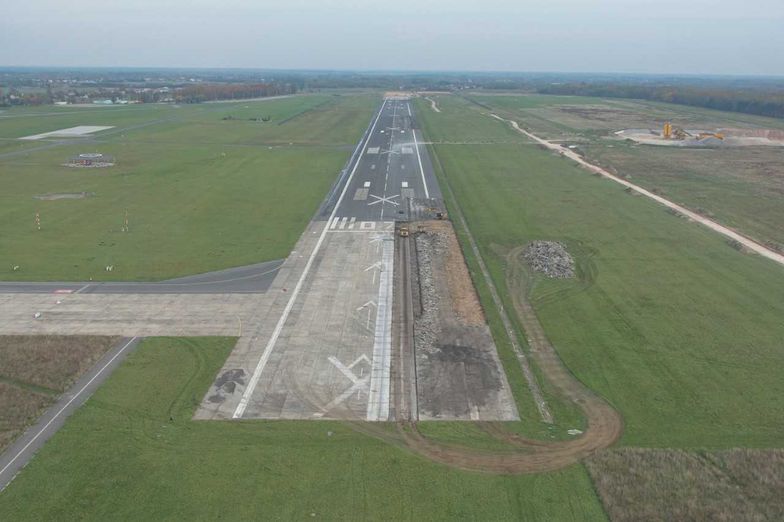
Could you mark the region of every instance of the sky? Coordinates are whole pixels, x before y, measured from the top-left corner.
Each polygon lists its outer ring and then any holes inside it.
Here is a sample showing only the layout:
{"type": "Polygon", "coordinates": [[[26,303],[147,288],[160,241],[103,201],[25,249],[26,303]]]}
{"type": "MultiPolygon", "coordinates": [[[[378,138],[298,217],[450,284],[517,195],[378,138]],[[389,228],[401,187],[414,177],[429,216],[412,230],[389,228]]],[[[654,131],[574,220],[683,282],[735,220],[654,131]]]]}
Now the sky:
{"type": "Polygon", "coordinates": [[[73,0],[12,0],[0,17],[0,66],[218,67],[294,69],[602,72],[699,74],[784,75],[784,0],[406,0],[366,1],[336,0],[73,0]]]}

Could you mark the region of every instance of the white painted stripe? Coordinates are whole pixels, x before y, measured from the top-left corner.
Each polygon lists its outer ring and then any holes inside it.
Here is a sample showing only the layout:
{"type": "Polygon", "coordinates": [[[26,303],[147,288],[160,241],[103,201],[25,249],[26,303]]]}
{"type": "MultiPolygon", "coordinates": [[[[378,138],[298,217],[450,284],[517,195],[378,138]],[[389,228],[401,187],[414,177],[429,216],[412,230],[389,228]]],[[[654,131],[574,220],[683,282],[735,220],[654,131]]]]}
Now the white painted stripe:
{"type": "Polygon", "coordinates": [[[416,131],[412,129],[412,134],[414,138],[414,142],[417,158],[422,180],[423,185],[425,193],[425,197],[429,199],[429,193],[424,173],[420,154],[419,147],[416,136],[416,131]]]}
{"type": "Polygon", "coordinates": [[[348,225],[348,229],[353,229],[356,219],[356,217],[351,217],[351,218],[348,225]]]}
{"type": "MultiPolygon", "coordinates": [[[[251,397],[257,385],[263,370],[266,365],[291,311],[317,254],[327,234],[329,227],[325,225],[319,238],[312,252],[281,316],[276,325],[261,357],[251,377],[240,401],[234,413],[233,418],[240,418],[244,413],[251,397]]],[[[338,209],[346,193],[361,160],[361,155],[359,155],[330,216],[330,221],[335,218],[338,209]]],[[[370,137],[373,133],[386,103],[385,99],[368,134],[364,145],[366,149],[370,137]]]]}
{"type": "Polygon", "coordinates": [[[337,217],[333,220],[331,217],[330,219],[330,223],[329,228],[331,229],[335,229],[340,218],[337,217]]]}
{"type": "Polygon", "coordinates": [[[370,374],[370,387],[368,395],[367,421],[385,421],[389,420],[390,392],[391,344],[392,320],[392,300],[393,294],[392,287],[394,263],[394,235],[383,240],[382,261],[375,327],[374,343],[370,374]]]}
{"type": "Polygon", "coordinates": [[[371,182],[367,181],[363,183],[365,188],[369,188],[371,186],[371,182]]]}
{"type": "Polygon", "coordinates": [[[348,219],[348,217],[343,217],[338,227],[341,230],[345,229],[348,219]]]}
{"type": "Polygon", "coordinates": [[[124,353],[127,348],[137,339],[133,337],[78,391],[73,396],[35,435],[0,471],[1,476],[16,460],[23,453],[36,441],[41,434],[45,432],[48,428],[75,400],[79,398],[84,391],[88,387],[96,380],[115,359],[124,353]]]}
{"type": "Polygon", "coordinates": [[[408,183],[407,181],[403,181],[402,184],[402,188],[408,188],[408,183]]]}
{"type": "Polygon", "coordinates": [[[410,105],[410,103],[406,103],[409,117],[412,116],[410,105]]]}

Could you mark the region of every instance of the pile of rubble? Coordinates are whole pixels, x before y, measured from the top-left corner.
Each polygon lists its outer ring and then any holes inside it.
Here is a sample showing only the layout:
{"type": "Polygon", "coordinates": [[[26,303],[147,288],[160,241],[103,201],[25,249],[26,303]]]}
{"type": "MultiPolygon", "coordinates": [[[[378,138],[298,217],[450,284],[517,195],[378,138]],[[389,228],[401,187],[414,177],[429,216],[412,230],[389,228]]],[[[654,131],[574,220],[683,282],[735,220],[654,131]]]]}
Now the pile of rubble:
{"type": "Polygon", "coordinates": [[[534,271],[542,273],[551,278],[569,278],[574,276],[574,262],[563,244],[553,241],[533,241],[526,248],[523,254],[529,265],[534,271]]]}
{"type": "Polygon", "coordinates": [[[430,353],[435,352],[439,330],[438,314],[439,306],[438,295],[433,275],[433,260],[439,256],[444,256],[446,248],[442,237],[438,234],[424,234],[416,234],[417,272],[422,310],[421,315],[415,320],[414,331],[415,346],[418,353],[430,353]]]}

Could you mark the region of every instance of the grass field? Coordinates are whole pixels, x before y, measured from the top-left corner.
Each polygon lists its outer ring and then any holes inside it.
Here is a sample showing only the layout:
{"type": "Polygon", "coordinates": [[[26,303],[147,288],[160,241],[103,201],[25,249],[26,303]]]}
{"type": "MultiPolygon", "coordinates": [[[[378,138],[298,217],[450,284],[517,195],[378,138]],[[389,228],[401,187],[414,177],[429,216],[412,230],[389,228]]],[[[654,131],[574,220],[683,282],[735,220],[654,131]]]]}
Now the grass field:
{"type": "Polygon", "coordinates": [[[118,342],[119,338],[91,336],[0,336],[0,452],[40,416],[44,409],[55,402],[60,394],[64,392],[112,346],[118,342]]]}
{"type": "MultiPolygon", "coordinates": [[[[591,278],[573,281],[554,281],[535,278],[529,295],[551,341],[574,374],[623,413],[625,424],[622,445],[694,448],[779,447],[783,446],[784,404],[779,398],[784,390],[778,370],[784,362],[780,339],[784,338],[784,272],[779,265],[735,251],[719,236],[671,215],[648,200],[625,194],[623,190],[521,140],[518,145],[435,145],[436,152],[489,265],[497,287],[505,288],[505,251],[535,239],[564,240],[579,263],[591,267],[591,278]]],[[[444,120],[421,102],[419,106],[427,135],[440,126],[459,124],[462,130],[481,126],[483,109],[454,98],[441,110],[459,112],[444,120]]]]}
{"type": "Polygon", "coordinates": [[[784,519],[784,496],[780,495],[784,487],[784,450],[756,450],[740,449],[712,452],[688,452],[680,450],[642,449],[624,449],[603,452],[586,461],[597,491],[607,508],[611,521],[634,522],[641,520],[679,520],[774,521],[784,519]]]}
{"type": "Polygon", "coordinates": [[[377,104],[377,96],[368,94],[347,96],[329,95],[300,96],[270,100],[178,106],[166,105],[96,108],[46,108],[10,110],[0,115],[0,170],[0,280],[158,280],[285,257],[330,187],[366,127],[377,104]],[[77,140],[51,148],[47,142],[23,142],[27,154],[2,155],[19,147],[18,137],[82,124],[113,125],[117,128],[99,133],[89,140],[77,140]],[[72,154],[97,151],[115,156],[118,165],[107,169],[75,169],[61,166],[72,154]],[[90,192],[89,198],[47,201],[35,199],[36,194],[90,192]],[[121,232],[127,210],[130,232],[121,232]],[[36,230],[35,214],[40,214],[41,231],[36,230]],[[249,120],[270,117],[267,123],[249,120]],[[106,265],[114,265],[113,272],[105,272],[106,265]]]}
{"type": "Polygon", "coordinates": [[[710,149],[659,147],[633,144],[611,139],[613,132],[627,128],[660,129],[665,120],[690,129],[749,128],[784,129],[783,120],[653,102],[576,97],[540,96],[494,96],[478,95],[471,98],[518,122],[542,137],[575,143],[588,160],[609,168],[650,190],[654,190],[681,204],[718,220],[784,252],[784,147],[753,147],[710,149]]]}
{"type": "MultiPolygon", "coordinates": [[[[425,461],[400,448],[356,432],[344,424],[333,422],[196,422],[189,419],[232,346],[234,340],[223,338],[174,339],[158,338],[146,340],[87,403],[65,425],[0,496],[0,520],[82,519],[87,520],[216,520],[300,519],[341,520],[605,520],[602,508],[592,491],[586,471],[580,466],[545,475],[499,476],[458,471],[425,461]]],[[[462,423],[455,423],[454,440],[463,440],[462,423]]]]}

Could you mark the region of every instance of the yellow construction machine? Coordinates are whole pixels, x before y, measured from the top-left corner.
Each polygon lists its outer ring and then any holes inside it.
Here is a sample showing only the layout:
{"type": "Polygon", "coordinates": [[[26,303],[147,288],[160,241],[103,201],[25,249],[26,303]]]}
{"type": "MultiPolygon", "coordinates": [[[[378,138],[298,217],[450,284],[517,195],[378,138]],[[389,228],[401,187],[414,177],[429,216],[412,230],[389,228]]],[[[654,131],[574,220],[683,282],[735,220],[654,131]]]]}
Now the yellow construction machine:
{"type": "Polygon", "coordinates": [[[680,127],[674,127],[670,122],[666,122],[664,125],[662,134],[663,138],[668,139],[683,140],[692,135],[680,127]]]}
{"type": "MultiPolygon", "coordinates": [[[[679,127],[674,127],[669,121],[664,124],[662,135],[664,139],[684,140],[688,137],[693,137],[693,135],[679,127]]],[[[725,138],[724,134],[716,132],[701,132],[695,137],[699,140],[711,137],[721,140],[725,138]]]]}

